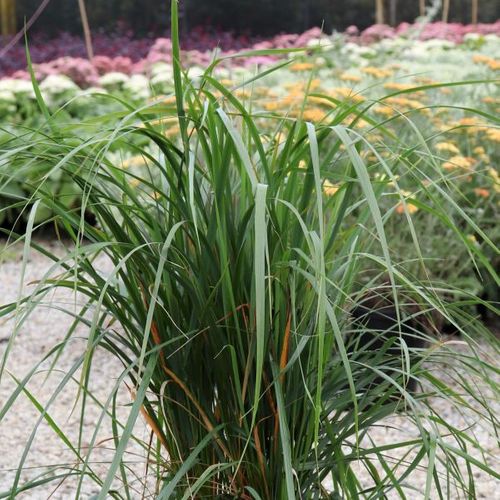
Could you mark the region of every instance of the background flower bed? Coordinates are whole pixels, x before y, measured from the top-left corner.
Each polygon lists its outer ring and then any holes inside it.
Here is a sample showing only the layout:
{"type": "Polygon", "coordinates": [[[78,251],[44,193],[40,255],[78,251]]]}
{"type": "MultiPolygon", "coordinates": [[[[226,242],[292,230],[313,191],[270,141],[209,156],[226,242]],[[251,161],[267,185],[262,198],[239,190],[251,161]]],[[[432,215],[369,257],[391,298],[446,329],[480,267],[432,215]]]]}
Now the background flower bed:
{"type": "MultiPolygon", "coordinates": [[[[265,50],[279,47],[292,48],[310,46],[308,53],[269,56],[263,52],[241,59],[228,59],[214,70],[215,76],[249,106],[273,142],[272,117],[282,116],[327,125],[330,117],[344,106],[355,106],[344,122],[350,126],[358,106],[368,106],[373,123],[385,122],[385,134],[364,119],[354,123],[353,128],[376,148],[363,152],[373,174],[387,190],[381,202],[402,219],[408,210],[422,230],[422,241],[427,254],[439,259],[429,265],[437,276],[479,295],[486,291],[489,298],[497,298],[498,290],[472,268],[464,269],[461,263],[467,261],[464,246],[449,244],[448,265],[442,266],[442,237],[454,242],[453,228],[441,227],[431,231],[415,200],[431,195],[415,189],[415,178],[397,155],[398,141],[415,141],[414,126],[426,132],[415,149],[423,164],[422,175],[432,175],[426,182],[436,182],[433,166],[440,165],[443,186],[455,185],[454,200],[459,200],[470,217],[493,238],[499,238],[497,227],[500,183],[497,169],[500,134],[495,118],[500,109],[494,81],[500,68],[500,39],[497,34],[500,24],[485,26],[486,35],[470,32],[470,27],[451,27],[436,23],[426,27],[417,41],[416,27],[405,27],[406,36],[397,35],[398,30],[375,26],[358,35],[353,28],[351,34],[324,36],[316,28],[301,35],[285,35],[253,43],[246,50],[265,50]],[[394,181],[383,174],[384,161],[400,174],[399,187],[404,189],[406,199],[400,200],[394,190],[394,181]],[[261,79],[257,85],[246,84],[255,74],[275,64],[284,64],[283,68],[261,79]],[[429,34],[452,34],[460,43],[444,39],[426,39],[429,34]],[[467,80],[484,82],[471,85],[454,85],[467,80]],[[468,112],[467,108],[481,109],[483,116],[468,112]]],[[[118,114],[128,114],[119,99],[135,103],[139,108],[148,107],[148,124],[176,142],[179,130],[175,117],[170,39],[162,38],[156,40],[144,58],[97,56],[92,63],[82,58],[61,58],[34,66],[43,97],[57,121],[78,128],[82,141],[93,135],[92,117],[113,121],[118,114]]],[[[0,223],[10,225],[27,217],[27,211],[11,207],[13,200],[18,200],[21,208],[50,169],[50,162],[24,163],[15,157],[0,164],[0,223]]],[[[39,112],[27,72],[22,72],[19,77],[0,80],[0,118],[4,123],[0,136],[0,146],[11,147],[13,127],[21,125],[31,128],[41,125],[44,119],[39,112]]],[[[135,151],[144,144],[144,137],[133,136],[128,143],[108,152],[108,159],[126,170],[130,182],[135,185],[134,173],[150,167],[151,162],[135,151]]],[[[213,56],[213,51],[186,50],[184,56],[193,86],[200,85],[203,71],[213,56]]],[[[54,193],[63,194],[69,208],[78,206],[81,193],[60,170],[48,180],[54,193]]],[[[409,236],[397,224],[389,226],[394,251],[410,260],[415,257],[408,243],[409,236]]],[[[224,56],[230,56],[238,49],[245,49],[247,39],[227,37],[224,56]]],[[[133,45],[127,49],[124,38],[114,40],[126,50],[146,51],[146,45],[133,45]]],[[[187,47],[211,46],[203,33],[187,47]]],[[[53,213],[47,208],[38,208],[37,222],[49,219],[53,213]]],[[[482,245],[481,238],[471,232],[469,244],[482,245]]],[[[329,190],[334,193],[338,179],[331,178],[329,190]]],[[[158,152],[151,146],[150,153],[154,158],[158,152]]],[[[341,163],[346,155],[334,158],[341,163]]]]}
{"type": "MultiPolygon", "coordinates": [[[[98,73],[119,70],[127,73],[140,72],[150,63],[159,60],[165,60],[169,53],[164,50],[167,40],[163,38],[146,37],[137,39],[130,33],[114,34],[100,33],[93,35],[93,49],[98,56],[92,65],[98,73]]],[[[300,47],[321,35],[319,28],[314,28],[301,34],[281,34],[268,39],[246,35],[236,35],[232,33],[200,28],[192,30],[183,41],[183,49],[201,63],[210,60],[210,52],[216,47],[228,54],[243,50],[300,47]]],[[[487,35],[492,34],[500,35],[500,20],[492,24],[465,25],[457,23],[428,23],[423,25],[404,23],[395,28],[385,25],[374,25],[364,30],[351,26],[344,34],[346,41],[366,45],[380,40],[400,37],[423,40],[446,40],[461,44],[469,34],[487,35]]],[[[80,65],[84,67],[91,67],[85,59],[87,54],[82,38],[68,33],[61,33],[55,38],[37,35],[30,39],[30,49],[32,60],[37,64],[45,63],[64,58],[64,63],[58,62],[57,69],[65,74],[65,66],[80,65]]],[[[27,79],[24,42],[16,45],[0,58],[0,76],[21,76],[27,79]]],[[[3,40],[2,46],[7,44],[9,40],[3,40]]]]}

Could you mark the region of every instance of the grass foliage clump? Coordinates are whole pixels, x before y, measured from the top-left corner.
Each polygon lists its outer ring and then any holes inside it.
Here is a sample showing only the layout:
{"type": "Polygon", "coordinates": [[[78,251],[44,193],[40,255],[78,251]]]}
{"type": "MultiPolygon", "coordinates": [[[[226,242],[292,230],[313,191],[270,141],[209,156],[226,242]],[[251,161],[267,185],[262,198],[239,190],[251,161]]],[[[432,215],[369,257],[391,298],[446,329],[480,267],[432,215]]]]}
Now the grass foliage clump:
{"type": "MultiPolygon", "coordinates": [[[[393,491],[402,496],[413,471],[425,466],[428,475],[421,488],[426,498],[459,494],[474,497],[474,468],[498,475],[469,452],[478,443],[434,410],[433,401],[440,398],[496,426],[498,417],[489,411],[487,399],[473,385],[478,379],[496,394],[495,367],[481,356],[482,341],[495,342],[461,303],[473,304],[473,297],[464,295],[447,305],[444,298],[458,294],[430,281],[412,219],[412,206],[445,227],[455,227],[452,236],[497,284],[499,280],[479,246],[468,240],[467,233],[477,233],[490,252],[498,253],[496,246],[449,195],[436,171],[422,169],[417,151],[430,155],[422,135],[415,130],[413,145],[396,141],[400,161],[419,194],[410,198],[398,188],[396,170],[352,127],[363,117],[382,135],[385,125],[370,118],[370,103],[339,102],[322,125],[253,112],[211,75],[217,60],[196,83],[182,72],[177,33],[177,2],[172,2],[172,26],[176,108],[158,102],[138,109],[123,103],[123,112],[81,125],[92,133],[82,140],[71,130],[54,127],[52,117],[13,153],[25,161],[43,160],[51,164],[46,180],[62,171],[76,183],[83,205],[73,210],[41,182],[30,200],[25,242],[52,257],[56,265],[28,297],[2,309],[2,315],[16,313],[17,322],[1,367],[22,324],[55,287],[77,291],[87,299],[80,311],[68,310],[77,323],[88,326],[87,349],[68,374],[80,373],[80,394],[84,417],[95,349],[101,345],[124,364],[122,379],[130,379],[135,394],[127,422],[114,426],[114,457],[104,477],[92,472],[91,458],[96,435],[85,453],[48,420],[65,446],[71,448],[77,461],[70,472],[50,473],[22,485],[20,464],[10,495],[74,473],[94,480],[100,489],[99,498],[133,498],[136,492],[129,483],[126,448],[140,414],[151,429],[152,443],[141,442],[148,455],[158,498],[380,498],[393,491]],[[353,323],[350,311],[367,294],[383,294],[396,310],[396,329],[387,337],[378,332],[377,349],[354,342],[363,327],[353,323]],[[52,255],[30,238],[38,209],[53,212],[53,223],[76,243],[63,258],[52,255]],[[393,412],[402,412],[418,431],[415,438],[383,445],[369,440],[369,429],[393,412]],[[409,265],[395,256],[385,228],[397,224],[407,230],[415,257],[409,265]],[[109,153],[131,144],[145,161],[140,169],[123,169],[109,153]],[[460,330],[468,349],[460,351],[441,337],[438,326],[443,319],[460,330]],[[425,339],[425,346],[415,347],[398,331],[409,315],[413,326],[408,335],[425,339]],[[112,271],[105,275],[95,263],[102,254],[112,263],[112,271]],[[177,141],[164,131],[171,118],[181,130],[177,141]],[[412,380],[420,382],[421,389],[414,393],[407,390],[412,380]],[[388,181],[396,185],[396,196],[385,194],[388,181]],[[365,152],[376,155],[376,164],[366,164],[365,152]],[[371,481],[360,481],[357,469],[362,468],[371,481]],[[84,214],[94,213],[97,223],[89,224],[84,214]],[[445,369],[456,385],[438,375],[445,369]]],[[[37,370],[23,380],[0,413],[2,418],[37,370]]],[[[102,411],[115,416],[115,399],[111,393],[102,411]]],[[[71,338],[73,328],[51,354],[57,358],[71,338]]],[[[47,421],[50,404],[38,409],[47,421]]]]}

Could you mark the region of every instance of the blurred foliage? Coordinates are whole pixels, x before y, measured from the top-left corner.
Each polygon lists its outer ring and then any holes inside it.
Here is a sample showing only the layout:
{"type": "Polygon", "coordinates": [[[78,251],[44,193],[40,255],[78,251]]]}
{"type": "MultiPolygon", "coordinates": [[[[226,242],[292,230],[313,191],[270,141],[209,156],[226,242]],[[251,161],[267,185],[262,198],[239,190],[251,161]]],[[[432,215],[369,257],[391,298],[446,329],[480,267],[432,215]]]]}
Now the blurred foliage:
{"type": "MultiPolygon", "coordinates": [[[[375,2],[370,0],[180,0],[181,16],[184,30],[200,26],[211,26],[219,29],[267,35],[282,32],[299,32],[313,26],[324,26],[326,31],[341,30],[352,24],[364,28],[374,23],[375,15],[375,2]]],[[[90,23],[93,30],[100,29],[105,30],[132,29],[134,33],[141,35],[148,33],[159,34],[167,28],[169,22],[168,1],[158,0],[86,0],[90,23]]],[[[45,11],[35,25],[36,29],[52,34],[60,31],[81,32],[81,26],[77,0],[51,0],[45,11]]],[[[451,0],[449,21],[469,23],[471,19],[471,6],[469,0],[451,0]]],[[[418,15],[418,2],[392,0],[396,7],[396,22],[413,21],[418,15]]],[[[498,0],[482,0],[479,5],[479,22],[494,22],[498,16],[498,0]]],[[[22,26],[24,18],[29,18],[41,2],[39,0],[17,0],[18,25],[22,26]]],[[[386,1],[386,18],[389,14],[390,1],[386,1]]]]}

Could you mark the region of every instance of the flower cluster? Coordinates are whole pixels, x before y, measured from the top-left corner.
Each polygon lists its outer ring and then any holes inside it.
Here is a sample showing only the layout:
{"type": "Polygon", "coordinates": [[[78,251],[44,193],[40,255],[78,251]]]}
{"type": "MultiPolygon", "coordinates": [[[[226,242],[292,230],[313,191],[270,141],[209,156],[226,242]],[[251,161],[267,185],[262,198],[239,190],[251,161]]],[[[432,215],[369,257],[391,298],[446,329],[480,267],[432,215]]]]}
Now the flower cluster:
{"type": "MultiPolygon", "coordinates": [[[[403,23],[395,28],[384,25],[374,25],[360,32],[354,25],[343,34],[324,35],[319,28],[313,28],[301,34],[281,34],[269,39],[235,35],[225,32],[210,32],[199,29],[193,30],[183,42],[184,54],[187,63],[203,66],[210,62],[213,50],[217,48],[224,55],[230,55],[243,50],[260,50],[280,48],[310,47],[327,51],[340,43],[346,42],[346,52],[365,59],[374,58],[376,53],[370,44],[387,41],[403,44],[407,41],[423,40],[440,47],[463,43],[474,46],[481,43],[486,36],[500,34],[500,21],[492,24],[466,25],[457,24],[433,23],[423,25],[403,23]]],[[[89,62],[86,58],[86,51],[83,39],[64,33],[52,41],[36,35],[30,42],[30,52],[40,77],[58,73],[66,75],[82,86],[91,86],[95,84],[99,75],[110,72],[120,72],[126,74],[147,72],[156,62],[170,62],[171,43],[169,38],[151,38],[135,39],[125,35],[107,35],[99,32],[93,36],[94,59],[89,62]]],[[[0,76],[27,77],[24,45],[19,43],[0,59],[0,76]]],[[[273,63],[277,58],[272,56],[248,57],[240,63],[247,65],[273,63]]],[[[393,49],[394,43],[387,46],[393,49]]]]}

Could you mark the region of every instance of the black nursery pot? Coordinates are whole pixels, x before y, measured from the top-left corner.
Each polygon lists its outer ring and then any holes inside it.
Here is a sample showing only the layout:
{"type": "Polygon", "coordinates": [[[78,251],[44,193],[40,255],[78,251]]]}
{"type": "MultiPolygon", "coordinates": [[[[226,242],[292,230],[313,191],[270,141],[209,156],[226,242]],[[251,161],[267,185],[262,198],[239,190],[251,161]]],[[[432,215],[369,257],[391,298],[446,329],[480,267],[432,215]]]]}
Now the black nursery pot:
{"type": "Polygon", "coordinates": [[[410,368],[412,372],[421,359],[422,351],[427,345],[427,337],[424,326],[412,316],[405,317],[405,312],[401,310],[399,322],[396,307],[386,299],[370,298],[365,300],[350,311],[353,321],[347,341],[347,351],[356,368],[364,371],[364,375],[358,378],[364,382],[360,392],[372,395],[377,393],[376,388],[381,388],[381,396],[386,395],[388,391],[392,396],[388,399],[401,398],[401,392],[389,381],[379,373],[382,373],[393,379],[408,392],[413,393],[417,392],[418,384],[416,378],[402,375],[402,367],[406,366],[402,340],[409,350],[410,368]]]}

